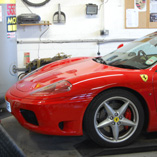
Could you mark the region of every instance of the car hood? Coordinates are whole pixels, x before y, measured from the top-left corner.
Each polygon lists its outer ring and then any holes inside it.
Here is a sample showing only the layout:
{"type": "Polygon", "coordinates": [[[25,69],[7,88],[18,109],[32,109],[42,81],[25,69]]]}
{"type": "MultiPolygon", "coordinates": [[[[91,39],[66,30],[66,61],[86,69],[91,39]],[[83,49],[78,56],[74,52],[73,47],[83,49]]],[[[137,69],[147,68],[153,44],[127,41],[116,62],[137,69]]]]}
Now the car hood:
{"type": "Polygon", "coordinates": [[[93,73],[96,73],[100,71],[110,71],[116,68],[112,67],[110,67],[106,65],[98,63],[92,60],[92,58],[82,57],[83,58],[67,59],[60,61],[55,62],[45,66],[40,70],[32,75],[24,79],[19,81],[16,86],[18,90],[25,92],[30,91],[31,91],[36,88],[36,86],[40,85],[41,87],[44,86],[63,80],[67,80],[81,76],[86,75],[93,73]]]}

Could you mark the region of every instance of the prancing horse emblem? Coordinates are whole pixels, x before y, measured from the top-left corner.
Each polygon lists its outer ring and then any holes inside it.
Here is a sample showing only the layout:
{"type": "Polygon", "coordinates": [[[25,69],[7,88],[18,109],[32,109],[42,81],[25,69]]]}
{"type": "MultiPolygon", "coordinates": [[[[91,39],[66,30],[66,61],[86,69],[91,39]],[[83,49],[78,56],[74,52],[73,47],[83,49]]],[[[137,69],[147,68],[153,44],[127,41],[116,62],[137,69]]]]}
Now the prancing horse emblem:
{"type": "Polygon", "coordinates": [[[148,76],[149,75],[144,74],[140,75],[143,81],[146,82],[147,82],[148,78],[148,76]]]}
{"type": "Polygon", "coordinates": [[[117,123],[119,120],[118,116],[117,118],[116,116],[114,119],[114,123],[115,121],[117,123]]]}

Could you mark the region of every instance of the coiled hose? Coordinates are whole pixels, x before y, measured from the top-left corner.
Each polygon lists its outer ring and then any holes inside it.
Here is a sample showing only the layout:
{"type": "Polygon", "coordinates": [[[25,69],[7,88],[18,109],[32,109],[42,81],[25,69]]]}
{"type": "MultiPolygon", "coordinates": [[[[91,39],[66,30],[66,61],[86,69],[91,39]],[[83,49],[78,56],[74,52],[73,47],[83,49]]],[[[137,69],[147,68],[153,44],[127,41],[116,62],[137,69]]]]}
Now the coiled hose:
{"type": "Polygon", "coordinates": [[[28,5],[30,6],[39,7],[44,5],[50,1],[51,0],[45,0],[44,2],[38,3],[33,3],[27,0],[23,0],[23,2],[24,2],[28,5]]]}

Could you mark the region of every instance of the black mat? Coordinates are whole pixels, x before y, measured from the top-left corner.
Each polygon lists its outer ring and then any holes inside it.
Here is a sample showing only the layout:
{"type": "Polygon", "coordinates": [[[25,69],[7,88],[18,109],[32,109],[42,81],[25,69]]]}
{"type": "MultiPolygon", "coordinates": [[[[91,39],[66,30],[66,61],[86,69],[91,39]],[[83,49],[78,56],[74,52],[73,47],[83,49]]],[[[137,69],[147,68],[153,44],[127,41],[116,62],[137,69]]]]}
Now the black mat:
{"type": "Polygon", "coordinates": [[[4,128],[13,139],[16,143],[23,151],[26,155],[26,156],[33,157],[37,156],[44,157],[52,157],[61,156],[66,157],[64,156],[73,157],[84,157],[103,156],[119,154],[124,154],[140,152],[157,151],[157,132],[155,133],[151,133],[140,136],[134,143],[125,147],[117,148],[103,148],[99,146],[84,136],[78,137],[72,137],[56,136],[44,135],[31,132],[22,127],[13,116],[9,116],[9,117],[2,119],[2,125],[4,128]]]}
{"type": "Polygon", "coordinates": [[[157,151],[157,132],[155,133],[151,133],[143,135],[142,135],[133,143],[125,147],[115,148],[103,148],[99,146],[90,140],[88,140],[88,139],[76,145],[75,146],[76,150],[83,156],[85,157],[85,156],[89,157],[98,156],[113,155],[122,154],[135,153],[140,152],[157,151]]]}

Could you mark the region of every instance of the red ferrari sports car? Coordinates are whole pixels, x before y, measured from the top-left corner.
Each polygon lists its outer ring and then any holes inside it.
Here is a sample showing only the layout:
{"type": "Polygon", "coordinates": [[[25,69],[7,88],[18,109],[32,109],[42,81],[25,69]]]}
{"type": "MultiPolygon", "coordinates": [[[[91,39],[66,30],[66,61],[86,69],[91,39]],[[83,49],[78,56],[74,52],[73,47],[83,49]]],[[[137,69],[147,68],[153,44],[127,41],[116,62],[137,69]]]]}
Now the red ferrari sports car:
{"type": "Polygon", "coordinates": [[[111,53],[101,57],[97,57],[93,58],[89,57],[82,57],[66,59],[54,62],[40,68],[30,73],[10,88],[6,94],[6,103],[8,111],[12,113],[17,119],[21,125],[30,130],[40,133],[52,135],[71,135],[80,136],[85,132],[90,138],[101,146],[116,147],[127,145],[137,138],[137,136],[141,133],[142,129],[146,129],[148,132],[157,131],[157,58],[157,32],[155,32],[132,42],[118,49],[111,53]]]}

